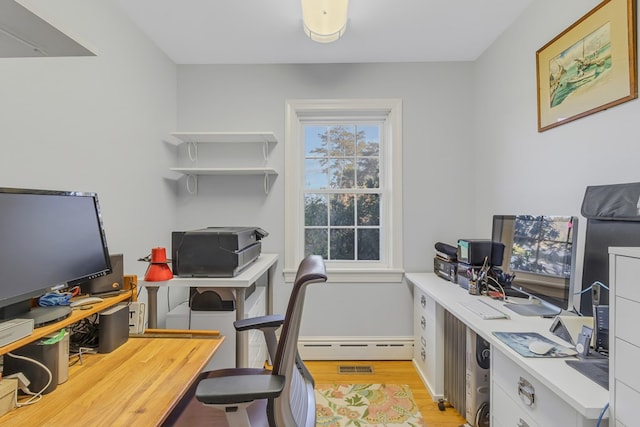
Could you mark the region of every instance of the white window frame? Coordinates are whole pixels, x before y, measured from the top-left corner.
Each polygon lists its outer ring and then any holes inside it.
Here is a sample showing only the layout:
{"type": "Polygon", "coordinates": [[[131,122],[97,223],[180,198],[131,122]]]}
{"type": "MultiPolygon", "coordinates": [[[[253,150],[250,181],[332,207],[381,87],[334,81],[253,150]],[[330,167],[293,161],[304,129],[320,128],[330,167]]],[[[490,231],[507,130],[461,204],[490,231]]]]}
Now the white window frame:
{"type": "Polygon", "coordinates": [[[384,179],[382,195],[383,199],[381,217],[384,222],[381,231],[381,261],[362,261],[348,262],[327,260],[326,265],[331,282],[401,282],[403,276],[402,237],[402,104],[400,99],[332,99],[328,100],[286,100],[285,135],[285,262],[283,269],[286,283],[294,280],[297,267],[304,254],[304,140],[303,129],[306,121],[325,120],[333,121],[356,120],[383,120],[382,168],[380,172],[384,179]]]}

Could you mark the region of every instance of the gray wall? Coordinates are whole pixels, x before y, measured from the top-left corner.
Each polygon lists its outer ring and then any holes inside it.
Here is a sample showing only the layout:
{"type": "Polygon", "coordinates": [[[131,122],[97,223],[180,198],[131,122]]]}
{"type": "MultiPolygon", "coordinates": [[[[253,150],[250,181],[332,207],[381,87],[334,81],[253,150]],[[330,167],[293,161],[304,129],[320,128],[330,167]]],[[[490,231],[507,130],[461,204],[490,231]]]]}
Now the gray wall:
{"type": "Polygon", "coordinates": [[[54,2],[41,0],[30,2],[35,10],[50,18],[59,28],[78,36],[96,51],[97,56],[77,58],[18,58],[0,59],[0,186],[98,192],[110,251],[125,253],[125,269],[127,273],[144,274],[146,266],[136,259],[149,253],[153,246],[164,246],[169,243],[167,233],[175,224],[175,185],[162,179],[175,153],[162,142],[176,126],[176,66],[120,14],[111,3],[97,0],[83,1],[62,0],[54,2]]]}
{"type": "MultiPolygon", "coordinates": [[[[218,66],[178,65],[178,127],[180,131],[274,131],[279,140],[269,162],[280,172],[267,196],[262,189],[262,177],[209,177],[200,179],[197,196],[190,195],[180,185],[178,204],[178,225],[187,229],[211,225],[257,225],[271,233],[263,242],[263,251],[284,255],[284,150],[288,141],[284,141],[285,103],[287,99],[348,98],[401,98],[403,103],[404,256],[406,271],[424,271],[433,267],[433,241],[453,238],[458,233],[470,233],[473,225],[468,221],[468,212],[451,206],[461,206],[457,190],[473,186],[472,159],[468,154],[473,145],[472,118],[472,64],[467,63],[412,64],[259,65],[218,66]]],[[[405,283],[331,283],[309,290],[309,304],[305,306],[304,335],[337,336],[412,336],[411,290],[405,283]]],[[[274,294],[276,312],[284,310],[289,292],[282,279],[280,261],[274,294]]],[[[211,155],[221,148],[213,147],[211,155]]]]}
{"type": "MultiPolygon", "coordinates": [[[[537,133],[536,66],[535,52],[598,4],[597,0],[568,0],[560,2],[551,0],[536,0],[499,40],[475,63],[475,108],[473,114],[477,123],[475,143],[478,162],[483,167],[477,172],[485,178],[475,191],[477,201],[476,228],[480,235],[490,233],[491,216],[495,213],[540,213],[580,215],[580,209],[586,186],[640,181],[639,165],[640,153],[638,117],[640,117],[640,102],[636,99],[543,132],[537,133]]],[[[586,219],[579,217],[578,283],[581,283],[583,247],[586,219]]]]}

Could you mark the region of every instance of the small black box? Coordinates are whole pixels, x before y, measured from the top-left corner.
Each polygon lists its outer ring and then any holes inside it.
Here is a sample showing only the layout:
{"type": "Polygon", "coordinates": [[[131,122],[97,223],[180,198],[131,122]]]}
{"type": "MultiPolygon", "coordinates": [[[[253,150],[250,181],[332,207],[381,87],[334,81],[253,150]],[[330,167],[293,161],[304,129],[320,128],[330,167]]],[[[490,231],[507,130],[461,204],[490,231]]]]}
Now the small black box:
{"type": "Polygon", "coordinates": [[[129,310],[127,304],[120,304],[105,310],[99,313],[98,321],[99,325],[98,332],[98,353],[110,353],[128,340],[129,334],[129,310]]]}
{"type": "Polygon", "coordinates": [[[457,261],[474,266],[483,266],[486,257],[489,266],[501,266],[503,260],[505,245],[500,242],[495,242],[490,240],[468,239],[459,239],[457,247],[457,261]]]}
{"type": "Polygon", "coordinates": [[[437,256],[434,259],[434,273],[440,277],[455,283],[457,279],[456,280],[457,268],[457,262],[445,260],[437,256]]]}

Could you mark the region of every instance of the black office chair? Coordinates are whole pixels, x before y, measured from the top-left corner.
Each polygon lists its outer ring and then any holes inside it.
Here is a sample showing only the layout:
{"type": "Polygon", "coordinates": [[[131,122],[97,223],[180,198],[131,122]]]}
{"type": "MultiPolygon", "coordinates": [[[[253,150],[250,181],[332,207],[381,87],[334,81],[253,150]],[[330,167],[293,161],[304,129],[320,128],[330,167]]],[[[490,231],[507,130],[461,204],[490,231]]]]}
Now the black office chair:
{"type": "Polygon", "coordinates": [[[226,417],[230,427],[254,427],[258,426],[281,427],[315,427],[315,408],[314,381],[299,355],[297,345],[306,289],[309,284],[327,281],[323,257],[316,255],[310,255],[303,259],[298,268],[285,317],[274,315],[242,320],[235,322],[237,330],[260,329],[264,333],[273,366],[271,370],[244,368],[223,369],[209,372],[206,379],[199,382],[195,393],[196,399],[206,405],[224,409],[226,417]],[[281,325],[282,329],[278,340],[275,332],[281,325]]]}

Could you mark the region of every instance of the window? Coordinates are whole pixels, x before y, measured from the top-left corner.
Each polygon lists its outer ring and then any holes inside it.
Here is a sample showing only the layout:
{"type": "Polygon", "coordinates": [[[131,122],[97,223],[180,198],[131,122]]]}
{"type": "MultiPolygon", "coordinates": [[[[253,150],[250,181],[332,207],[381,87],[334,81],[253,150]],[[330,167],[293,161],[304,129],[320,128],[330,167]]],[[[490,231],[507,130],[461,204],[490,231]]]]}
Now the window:
{"type": "Polygon", "coordinates": [[[322,255],[327,260],[367,260],[380,261],[380,249],[380,134],[381,124],[343,124],[321,125],[308,123],[303,125],[305,153],[304,166],[304,241],[305,255],[313,253],[322,255]]]}
{"type": "Polygon", "coordinates": [[[400,281],[402,276],[401,242],[402,224],[401,145],[400,100],[329,100],[325,101],[288,101],[287,106],[286,171],[286,220],[285,275],[294,273],[300,259],[310,253],[322,254],[334,279],[338,273],[344,273],[341,281],[354,281],[356,276],[366,281],[400,281]]]}

